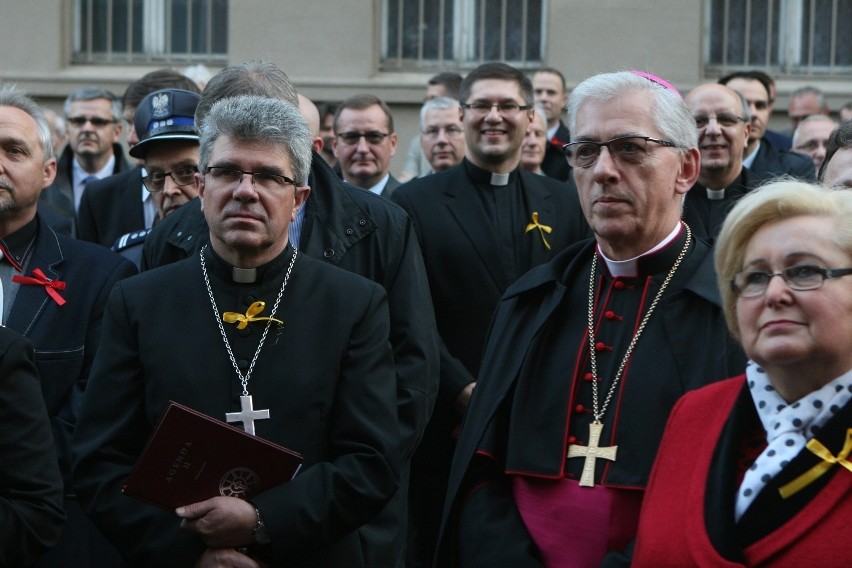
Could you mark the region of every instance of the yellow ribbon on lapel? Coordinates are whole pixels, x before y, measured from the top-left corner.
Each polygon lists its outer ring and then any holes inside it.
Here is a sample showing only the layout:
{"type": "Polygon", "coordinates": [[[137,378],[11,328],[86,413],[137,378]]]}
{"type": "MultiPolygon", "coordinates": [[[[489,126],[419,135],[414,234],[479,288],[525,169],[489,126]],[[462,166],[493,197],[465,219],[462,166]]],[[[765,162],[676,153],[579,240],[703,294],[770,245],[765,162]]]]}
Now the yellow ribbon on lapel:
{"type": "Polygon", "coordinates": [[[852,463],[847,459],[852,449],[852,428],[848,428],[847,433],[846,440],[843,447],[837,456],[834,456],[824,445],[814,438],[813,438],[806,444],[806,448],[823,460],[823,461],[812,468],[789,483],[780,488],[779,492],[784,499],[788,498],[795,494],[826,473],[835,464],[839,464],[851,472],[852,472],[852,463]]]}
{"type": "Polygon", "coordinates": [[[538,212],[532,212],[532,222],[528,224],[525,230],[525,233],[537,228],[541,235],[542,240],[546,248],[550,250],[551,248],[545,237],[545,233],[551,233],[553,229],[549,226],[541,224],[540,225],[538,212]]]}
{"type": "Polygon", "coordinates": [[[245,314],[234,312],[224,312],[222,318],[225,323],[237,323],[237,329],[241,330],[246,328],[249,322],[262,321],[268,321],[283,325],[283,321],[269,317],[255,317],[265,309],[265,302],[258,301],[251,304],[245,314]]]}

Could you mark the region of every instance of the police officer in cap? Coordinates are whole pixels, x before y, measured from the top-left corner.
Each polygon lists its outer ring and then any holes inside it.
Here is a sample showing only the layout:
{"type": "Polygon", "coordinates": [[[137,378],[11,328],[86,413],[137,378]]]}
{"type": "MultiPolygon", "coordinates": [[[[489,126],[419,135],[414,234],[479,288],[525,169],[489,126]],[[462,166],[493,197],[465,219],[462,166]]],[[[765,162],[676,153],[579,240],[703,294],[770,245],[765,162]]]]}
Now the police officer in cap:
{"type": "MultiPolygon", "coordinates": [[[[195,174],[199,172],[199,140],[194,121],[195,110],[201,98],[198,94],[178,89],[165,89],[151,93],[141,101],[134,118],[134,125],[137,133],[141,134],[140,142],[129,151],[132,157],[143,160],[147,175],[142,178],[143,184],[152,195],[157,208],[159,220],[198,195],[198,181],[195,174]]],[[[139,266],[144,242],[149,233],[149,229],[125,234],[117,240],[112,249],[132,260],[139,266]]]]}

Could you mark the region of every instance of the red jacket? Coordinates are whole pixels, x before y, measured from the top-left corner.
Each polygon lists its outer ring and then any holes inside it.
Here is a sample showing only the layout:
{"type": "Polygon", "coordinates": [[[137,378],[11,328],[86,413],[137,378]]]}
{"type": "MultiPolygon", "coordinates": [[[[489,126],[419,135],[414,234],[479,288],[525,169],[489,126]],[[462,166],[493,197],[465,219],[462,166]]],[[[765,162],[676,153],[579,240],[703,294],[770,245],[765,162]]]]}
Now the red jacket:
{"type": "MultiPolygon", "coordinates": [[[[787,482],[820,461],[805,449],[758,496],[739,524],[734,525],[733,496],[737,486],[735,462],[730,449],[739,445],[724,443],[743,436],[740,417],[751,412],[753,421],[757,419],[743,375],[687,393],[678,403],[670,416],[644,500],[632,567],[660,567],[809,566],[831,567],[852,565],[852,547],[849,542],[852,517],[852,473],[837,465],[795,499],[781,500],[776,487],[787,482]],[[756,540],[743,539],[745,523],[758,528],[756,540]],[[723,555],[719,548],[727,548],[729,554],[723,555]]],[[[824,427],[817,436],[836,455],[839,451],[836,442],[852,424],[852,404],[847,404],[824,427]]]]}

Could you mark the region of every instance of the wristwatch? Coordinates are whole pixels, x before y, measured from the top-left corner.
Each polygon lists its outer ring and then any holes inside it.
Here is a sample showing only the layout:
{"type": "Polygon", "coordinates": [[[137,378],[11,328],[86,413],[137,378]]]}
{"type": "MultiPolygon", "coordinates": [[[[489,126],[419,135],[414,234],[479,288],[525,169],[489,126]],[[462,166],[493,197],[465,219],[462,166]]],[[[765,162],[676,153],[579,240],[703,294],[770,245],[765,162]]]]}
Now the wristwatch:
{"type": "Polygon", "coordinates": [[[268,529],[266,526],[259,509],[255,508],[256,516],[256,522],[253,531],[255,542],[262,545],[269,544],[271,540],[268,529]]]}

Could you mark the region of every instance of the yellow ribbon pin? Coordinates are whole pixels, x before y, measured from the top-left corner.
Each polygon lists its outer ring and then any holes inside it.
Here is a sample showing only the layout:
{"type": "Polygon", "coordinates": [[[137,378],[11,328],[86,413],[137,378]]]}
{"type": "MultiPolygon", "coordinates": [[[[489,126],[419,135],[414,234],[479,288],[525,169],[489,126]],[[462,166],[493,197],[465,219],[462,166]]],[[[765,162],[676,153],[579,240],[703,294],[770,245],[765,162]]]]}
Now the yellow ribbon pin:
{"type": "Polygon", "coordinates": [[[545,237],[545,233],[551,233],[553,229],[549,226],[540,224],[538,212],[532,212],[532,223],[528,224],[526,228],[525,233],[537,228],[541,235],[542,240],[546,248],[550,250],[551,248],[545,237]]]}
{"type": "Polygon", "coordinates": [[[814,438],[813,438],[806,444],[806,448],[823,460],[823,461],[789,483],[780,488],[779,492],[784,499],[788,498],[795,494],[826,473],[835,464],[839,464],[843,467],[852,472],[852,463],[847,459],[852,449],[852,428],[848,428],[847,433],[846,440],[843,447],[837,456],[834,456],[824,445],[814,438]]]}
{"type": "Polygon", "coordinates": [[[265,302],[261,301],[257,301],[250,305],[245,314],[234,312],[224,312],[222,318],[225,323],[237,323],[237,329],[241,330],[246,328],[249,322],[260,321],[268,321],[283,325],[283,321],[270,317],[255,317],[265,309],[265,302]]]}

